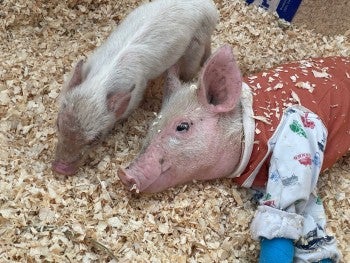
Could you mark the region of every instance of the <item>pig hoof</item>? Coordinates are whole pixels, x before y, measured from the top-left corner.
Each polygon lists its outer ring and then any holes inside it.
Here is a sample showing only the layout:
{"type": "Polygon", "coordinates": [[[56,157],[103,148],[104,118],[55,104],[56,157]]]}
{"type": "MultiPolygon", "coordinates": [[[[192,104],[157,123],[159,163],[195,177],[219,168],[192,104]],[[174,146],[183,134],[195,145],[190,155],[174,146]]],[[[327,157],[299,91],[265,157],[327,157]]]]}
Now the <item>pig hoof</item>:
{"type": "Polygon", "coordinates": [[[58,161],[54,161],[52,164],[52,170],[57,173],[64,175],[72,175],[76,173],[78,169],[70,165],[68,165],[62,162],[58,161]]]}

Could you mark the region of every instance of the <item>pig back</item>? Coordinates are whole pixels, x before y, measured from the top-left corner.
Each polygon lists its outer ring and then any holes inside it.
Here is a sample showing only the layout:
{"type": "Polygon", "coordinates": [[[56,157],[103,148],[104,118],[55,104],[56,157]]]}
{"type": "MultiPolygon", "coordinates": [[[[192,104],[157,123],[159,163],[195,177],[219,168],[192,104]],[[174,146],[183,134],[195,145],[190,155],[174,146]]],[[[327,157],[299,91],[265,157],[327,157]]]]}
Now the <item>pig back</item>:
{"type": "Polygon", "coordinates": [[[130,64],[132,64],[132,69],[146,75],[147,80],[157,77],[178,60],[183,55],[191,40],[195,39],[200,42],[209,39],[218,21],[218,16],[217,9],[211,0],[197,0],[191,1],[181,0],[177,1],[167,0],[162,1],[155,1],[142,5],[131,12],[115,29],[104,44],[92,54],[90,60],[100,67],[107,64],[111,65],[110,60],[113,59],[114,68],[126,66],[130,69],[130,64]]]}

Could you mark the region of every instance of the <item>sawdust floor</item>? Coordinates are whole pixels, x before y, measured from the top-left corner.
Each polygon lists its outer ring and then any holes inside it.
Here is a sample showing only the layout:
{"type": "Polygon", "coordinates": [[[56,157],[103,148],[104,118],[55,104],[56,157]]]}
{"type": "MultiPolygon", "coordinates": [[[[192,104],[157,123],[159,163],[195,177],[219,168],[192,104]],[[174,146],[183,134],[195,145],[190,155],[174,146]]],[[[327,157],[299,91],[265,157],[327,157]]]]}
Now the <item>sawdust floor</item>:
{"type": "MultiPolygon", "coordinates": [[[[68,73],[79,58],[87,56],[95,46],[100,45],[112,29],[139,1],[94,1],[88,0],[48,1],[5,0],[0,2],[1,47],[0,52],[0,221],[0,262],[256,262],[260,246],[250,238],[249,225],[256,206],[248,190],[238,188],[229,180],[190,184],[153,195],[133,195],[123,188],[115,172],[120,165],[127,165],[139,151],[148,124],[158,110],[161,102],[160,84],[156,82],[151,85],[141,106],[127,121],[117,124],[110,137],[98,148],[92,152],[87,165],[82,168],[76,176],[65,178],[56,176],[49,170],[56,138],[55,131],[55,122],[57,111],[57,97],[62,86],[63,76],[68,73]]],[[[221,20],[212,42],[213,49],[224,43],[229,43],[233,46],[244,75],[282,62],[314,56],[339,55],[350,55],[349,39],[343,36],[327,37],[302,29],[291,27],[279,21],[273,16],[253,6],[248,7],[238,0],[216,0],[221,14],[221,20]]],[[[320,193],[324,200],[328,218],[328,228],[337,238],[344,257],[343,262],[350,262],[349,196],[350,192],[350,158],[344,158],[331,170],[322,175],[320,181],[320,193]]]]}

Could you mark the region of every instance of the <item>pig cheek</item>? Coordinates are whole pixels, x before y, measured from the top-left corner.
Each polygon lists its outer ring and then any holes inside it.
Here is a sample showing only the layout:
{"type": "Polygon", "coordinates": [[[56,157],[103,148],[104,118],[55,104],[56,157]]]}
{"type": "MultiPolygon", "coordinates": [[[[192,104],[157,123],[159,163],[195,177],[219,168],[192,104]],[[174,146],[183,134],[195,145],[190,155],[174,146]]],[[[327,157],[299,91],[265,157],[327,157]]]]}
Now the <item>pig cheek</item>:
{"type": "Polygon", "coordinates": [[[167,156],[167,160],[172,162],[171,170],[168,172],[172,174],[169,177],[174,185],[185,183],[193,180],[198,172],[201,166],[198,165],[203,157],[203,150],[200,145],[204,145],[193,138],[190,138],[185,140],[181,140],[178,138],[170,138],[168,144],[169,148],[166,152],[171,153],[167,156]]]}
{"type": "MultiPolygon", "coordinates": [[[[184,148],[186,149],[183,153],[181,157],[182,169],[179,173],[180,179],[187,182],[195,180],[202,180],[208,176],[211,172],[212,167],[216,165],[216,161],[220,161],[215,159],[217,143],[216,138],[213,138],[213,133],[204,133],[202,132],[197,134],[187,144],[184,148]]],[[[202,131],[206,131],[206,127],[202,127],[202,131]]]]}

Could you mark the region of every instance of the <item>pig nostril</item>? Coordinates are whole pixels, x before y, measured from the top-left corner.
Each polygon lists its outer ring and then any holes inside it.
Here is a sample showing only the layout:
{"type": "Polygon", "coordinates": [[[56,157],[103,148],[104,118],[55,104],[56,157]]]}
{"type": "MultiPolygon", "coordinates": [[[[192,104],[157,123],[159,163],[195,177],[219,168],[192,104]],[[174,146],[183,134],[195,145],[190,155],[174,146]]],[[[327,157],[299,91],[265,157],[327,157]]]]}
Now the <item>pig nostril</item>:
{"type": "Polygon", "coordinates": [[[164,163],[164,159],[162,157],[160,160],[159,158],[159,163],[162,165],[164,163]]]}

